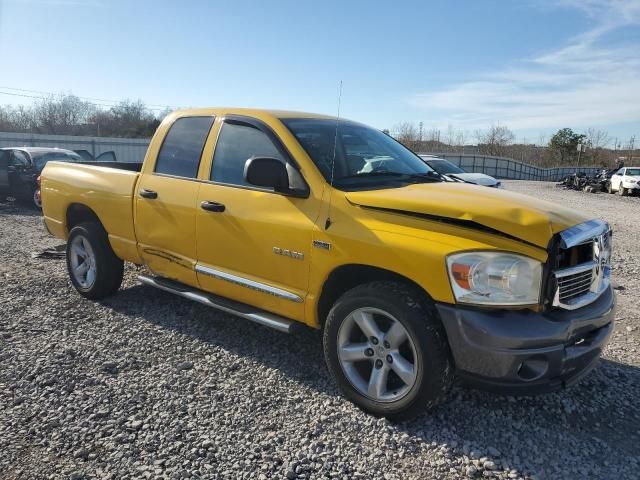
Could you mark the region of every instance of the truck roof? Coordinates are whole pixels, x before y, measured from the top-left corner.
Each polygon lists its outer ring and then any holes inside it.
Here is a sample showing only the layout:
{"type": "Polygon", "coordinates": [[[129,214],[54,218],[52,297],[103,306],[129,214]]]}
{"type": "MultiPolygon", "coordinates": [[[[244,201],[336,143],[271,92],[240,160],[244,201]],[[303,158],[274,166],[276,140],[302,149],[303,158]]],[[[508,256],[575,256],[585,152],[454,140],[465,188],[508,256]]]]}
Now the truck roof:
{"type": "Polygon", "coordinates": [[[182,116],[213,115],[219,115],[230,114],[243,115],[257,117],[269,116],[277,118],[308,118],[331,119],[337,119],[334,116],[305,112],[270,109],[238,108],[231,107],[213,107],[209,108],[197,108],[181,109],[172,113],[182,116]]]}

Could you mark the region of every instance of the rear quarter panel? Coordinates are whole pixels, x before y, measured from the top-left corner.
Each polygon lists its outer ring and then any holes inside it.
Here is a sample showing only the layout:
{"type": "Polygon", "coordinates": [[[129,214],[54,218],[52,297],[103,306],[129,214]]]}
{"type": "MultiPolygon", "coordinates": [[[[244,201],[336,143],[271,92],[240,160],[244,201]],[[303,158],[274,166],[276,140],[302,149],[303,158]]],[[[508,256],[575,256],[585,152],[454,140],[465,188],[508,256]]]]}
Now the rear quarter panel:
{"type": "Polygon", "coordinates": [[[133,194],[139,173],[135,172],[106,167],[58,162],[48,162],[41,176],[41,187],[44,219],[49,230],[55,236],[66,240],[69,233],[67,222],[67,212],[70,206],[77,204],[88,207],[97,215],[108,234],[112,248],[118,257],[136,263],[141,263],[136,247],[133,218],[133,194]]]}

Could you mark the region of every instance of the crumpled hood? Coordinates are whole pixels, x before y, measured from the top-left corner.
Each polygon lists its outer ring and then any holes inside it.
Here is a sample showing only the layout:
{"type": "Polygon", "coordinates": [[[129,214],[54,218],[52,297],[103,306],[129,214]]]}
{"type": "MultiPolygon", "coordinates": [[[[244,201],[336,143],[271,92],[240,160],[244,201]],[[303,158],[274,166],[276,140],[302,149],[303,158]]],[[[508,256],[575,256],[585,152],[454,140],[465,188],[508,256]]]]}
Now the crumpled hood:
{"type": "Polygon", "coordinates": [[[350,203],[365,207],[377,208],[400,213],[412,213],[476,223],[546,249],[553,234],[589,219],[572,210],[533,197],[499,189],[477,187],[472,185],[446,182],[440,183],[414,184],[406,187],[367,191],[349,192],[344,193],[350,203]]]}
{"type": "Polygon", "coordinates": [[[494,178],[490,176],[480,173],[457,173],[453,175],[457,178],[480,185],[487,186],[492,186],[499,182],[494,178]]]}

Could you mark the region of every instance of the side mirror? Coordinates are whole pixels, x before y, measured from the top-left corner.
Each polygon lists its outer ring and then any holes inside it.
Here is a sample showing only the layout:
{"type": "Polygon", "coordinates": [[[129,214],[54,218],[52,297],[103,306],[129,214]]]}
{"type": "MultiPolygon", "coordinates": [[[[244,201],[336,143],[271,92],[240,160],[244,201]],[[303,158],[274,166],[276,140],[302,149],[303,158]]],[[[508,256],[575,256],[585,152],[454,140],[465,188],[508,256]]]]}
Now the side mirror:
{"type": "Polygon", "coordinates": [[[285,164],[281,161],[277,159],[269,157],[252,157],[246,161],[244,171],[244,179],[249,184],[261,187],[272,188],[276,191],[281,192],[287,192],[290,190],[289,179],[285,164]]]}

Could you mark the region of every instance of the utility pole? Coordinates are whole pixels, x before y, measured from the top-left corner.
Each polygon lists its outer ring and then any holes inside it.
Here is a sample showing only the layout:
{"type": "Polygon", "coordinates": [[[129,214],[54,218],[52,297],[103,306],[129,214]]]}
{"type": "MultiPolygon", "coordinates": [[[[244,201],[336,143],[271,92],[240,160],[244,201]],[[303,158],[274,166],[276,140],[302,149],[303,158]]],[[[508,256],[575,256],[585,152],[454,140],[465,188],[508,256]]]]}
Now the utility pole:
{"type": "Polygon", "coordinates": [[[581,153],[583,152],[586,152],[586,145],[582,144],[578,144],[577,146],[578,156],[576,168],[576,174],[577,176],[580,162],[581,153]]]}

